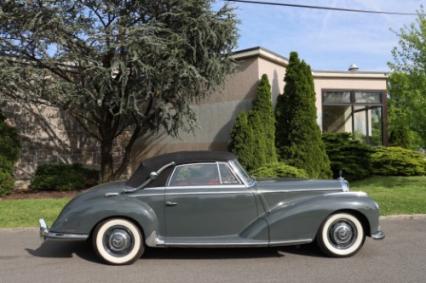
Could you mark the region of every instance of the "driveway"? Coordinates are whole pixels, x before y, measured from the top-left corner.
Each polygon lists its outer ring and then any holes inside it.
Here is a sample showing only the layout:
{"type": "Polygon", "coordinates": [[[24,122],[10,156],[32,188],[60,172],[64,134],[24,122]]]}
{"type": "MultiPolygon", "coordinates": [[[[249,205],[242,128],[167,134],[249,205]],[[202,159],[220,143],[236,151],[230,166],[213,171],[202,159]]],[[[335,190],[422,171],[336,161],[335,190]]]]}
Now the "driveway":
{"type": "Polygon", "coordinates": [[[38,231],[34,229],[0,229],[0,282],[115,282],[198,282],[354,282],[426,282],[426,217],[411,218],[389,218],[382,220],[382,225],[387,237],[382,241],[374,241],[368,238],[362,250],[353,258],[337,259],[323,257],[313,245],[279,248],[223,249],[149,249],[144,257],[131,266],[109,266],[99,263],[88,245],[83,243],[65,243],[52,242],[42,243],[38,238],[38,231]]]}

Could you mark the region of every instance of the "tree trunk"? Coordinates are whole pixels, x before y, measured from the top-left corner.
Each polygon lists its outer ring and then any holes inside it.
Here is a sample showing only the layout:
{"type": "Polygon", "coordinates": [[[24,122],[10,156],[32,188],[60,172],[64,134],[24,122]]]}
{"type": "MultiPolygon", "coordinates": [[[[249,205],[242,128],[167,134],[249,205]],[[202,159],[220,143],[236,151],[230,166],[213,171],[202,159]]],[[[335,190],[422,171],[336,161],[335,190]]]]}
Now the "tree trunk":
{"type": "Polygon", "coordinates": [[[101,142],[101,155],[100,166],[101,164],[100,176],[101,182],[105,182],[112,181],[113,177],[114,164],[113,161],[113,140],[112,136],[109,135],[109,137],[104,137],[104,138],[101,142]]]}

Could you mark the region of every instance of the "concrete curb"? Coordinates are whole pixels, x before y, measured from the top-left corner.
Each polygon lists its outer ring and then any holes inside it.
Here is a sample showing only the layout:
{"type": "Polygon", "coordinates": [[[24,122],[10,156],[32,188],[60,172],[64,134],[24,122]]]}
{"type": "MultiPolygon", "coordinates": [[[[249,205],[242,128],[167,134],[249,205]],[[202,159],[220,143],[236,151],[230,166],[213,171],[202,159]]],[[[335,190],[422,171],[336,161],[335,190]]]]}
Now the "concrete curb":
{"type": "Polygon", "coordinates": [[[380,216],[380,220],[411,220],[422,219],[426,219],[426,214],[404,214],[400,215],[396,215],[380,216]]]}

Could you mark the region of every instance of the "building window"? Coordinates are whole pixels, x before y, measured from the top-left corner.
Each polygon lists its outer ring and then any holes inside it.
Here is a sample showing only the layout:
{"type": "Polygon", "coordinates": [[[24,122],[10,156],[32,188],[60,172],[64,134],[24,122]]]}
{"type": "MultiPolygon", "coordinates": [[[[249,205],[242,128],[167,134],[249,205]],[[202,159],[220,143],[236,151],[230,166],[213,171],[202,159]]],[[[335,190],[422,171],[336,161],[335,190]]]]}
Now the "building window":
{"type": "Polygon", "coordinates": [[[370,144],[375,145],[383,144],[384,140],[383,130],[384,92],[372,91],[351,91],[324,91],[322,95],[323,113],[323,132],[349,132],[353,134],[355,138],[370,144]]]}

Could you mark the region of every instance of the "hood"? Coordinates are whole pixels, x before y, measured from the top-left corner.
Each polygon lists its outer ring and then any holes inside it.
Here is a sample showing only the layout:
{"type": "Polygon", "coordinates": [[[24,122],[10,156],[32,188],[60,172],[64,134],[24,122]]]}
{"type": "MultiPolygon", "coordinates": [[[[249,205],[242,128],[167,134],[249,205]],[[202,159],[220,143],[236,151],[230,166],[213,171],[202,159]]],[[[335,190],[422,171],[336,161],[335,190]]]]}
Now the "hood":
{"type": "Polygon", "coordinates": [[[341,181],[337,180],[314,180],[292,179],[287,179],[275,179],[259,180],[256,185],[258,189],[277,190],[307,190],[311,189],[316,190],[316,189],[339,190],[343,190],[341,181]]]}

